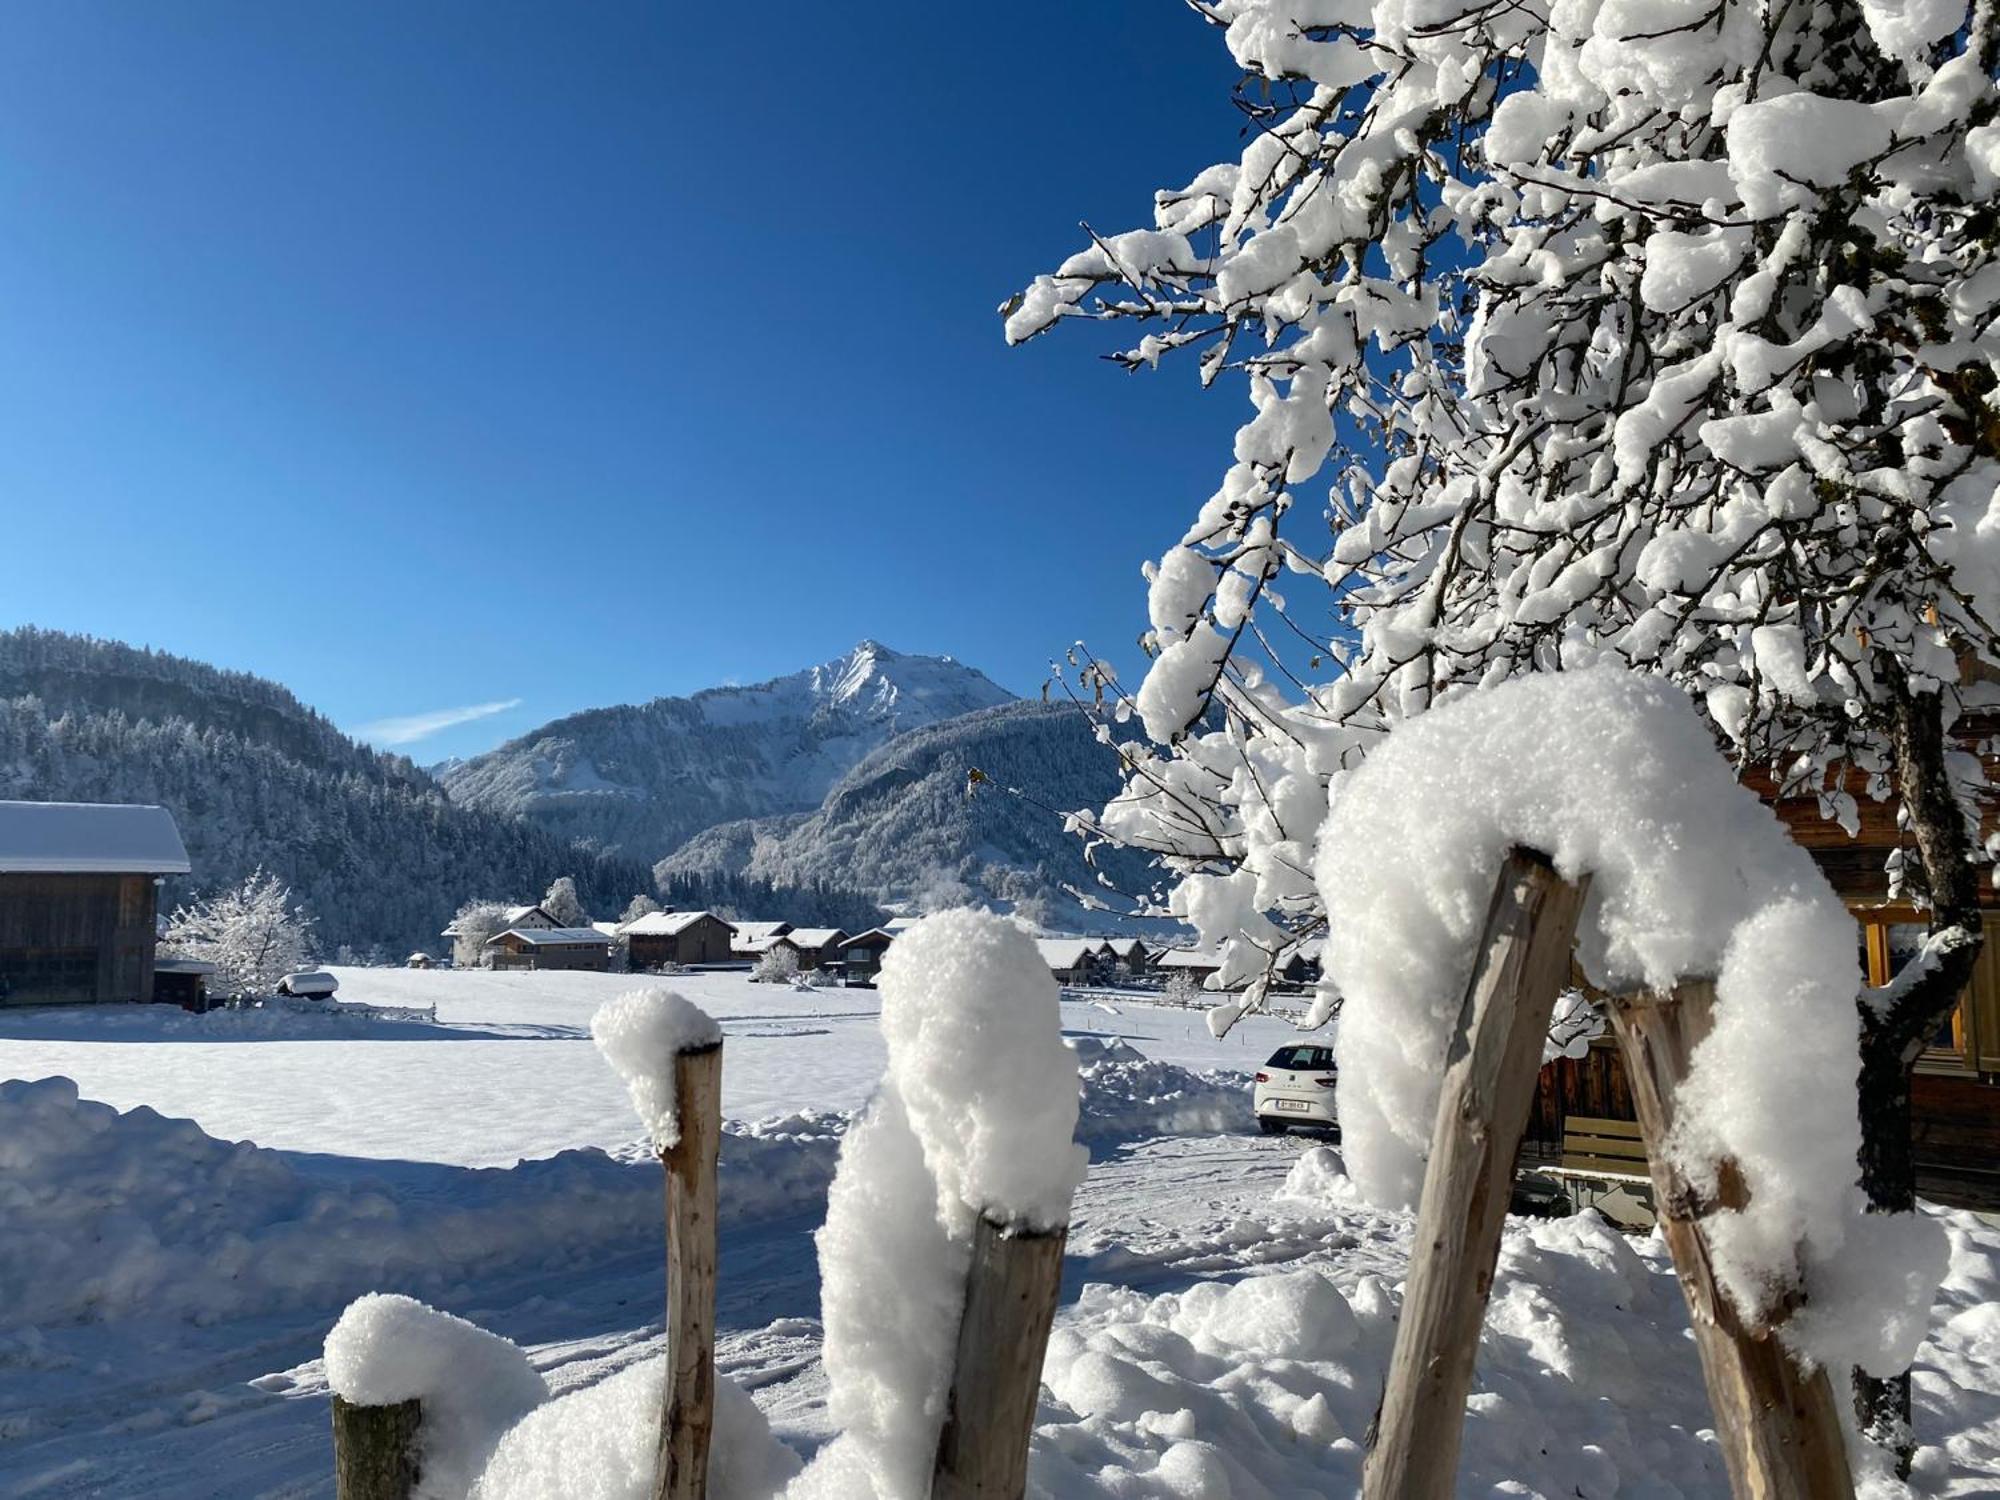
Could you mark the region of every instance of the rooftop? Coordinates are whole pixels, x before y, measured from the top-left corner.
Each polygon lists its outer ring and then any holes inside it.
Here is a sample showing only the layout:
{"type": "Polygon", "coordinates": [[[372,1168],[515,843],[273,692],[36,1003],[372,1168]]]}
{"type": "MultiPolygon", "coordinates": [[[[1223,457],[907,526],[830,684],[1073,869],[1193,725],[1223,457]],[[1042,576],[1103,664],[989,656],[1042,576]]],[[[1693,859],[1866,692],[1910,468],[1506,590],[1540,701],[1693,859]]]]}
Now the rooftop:
{"type": "Polygon", "coordinates": [[[102,873],[163,875],[189,873],[190,862],[172,815],[162,807],[151,805],[0,801],[0,873],[102,873]]]}

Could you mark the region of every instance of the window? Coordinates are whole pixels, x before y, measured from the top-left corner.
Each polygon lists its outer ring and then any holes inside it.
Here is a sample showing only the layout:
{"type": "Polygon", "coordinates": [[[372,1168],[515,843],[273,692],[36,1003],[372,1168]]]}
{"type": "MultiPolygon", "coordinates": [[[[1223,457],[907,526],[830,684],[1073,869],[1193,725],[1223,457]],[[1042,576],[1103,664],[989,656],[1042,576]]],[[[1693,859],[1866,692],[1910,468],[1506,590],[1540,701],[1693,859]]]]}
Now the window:
{"type": "Polygon", "coordinates": [[[1335,1068],[1334,1056],[1331,1048],[1320,1046],[1296,1045],[1279,1048],[1268,1061],[1266,1066],[1291,1071],[1329,1071],[1335,1068]]]}
{"type": "MultiPolygon", "coordinates": [[[[1919,913],[1906,909],[1860,913],[1864,975],[1871,986],[1880,987],[1890,983],[1920,953],[1929,928],[1919,913]]],[[[1956,1006],[1942,1021],[1931,1039],[1922,1061],[1933,1065],[1969,1069],[1972,1065],[1969,1053],[1968,992],[1961,994],[1956,1006]]]]}

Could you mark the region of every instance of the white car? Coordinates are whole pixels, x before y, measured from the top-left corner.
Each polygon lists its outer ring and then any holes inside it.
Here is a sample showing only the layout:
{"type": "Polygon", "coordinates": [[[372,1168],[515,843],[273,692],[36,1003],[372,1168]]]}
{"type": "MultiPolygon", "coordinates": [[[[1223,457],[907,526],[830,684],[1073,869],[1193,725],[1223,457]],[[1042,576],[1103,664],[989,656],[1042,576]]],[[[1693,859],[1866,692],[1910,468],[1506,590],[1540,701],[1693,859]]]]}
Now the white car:
{"type": "Polygon", "coordinates": [[[1336,1125],[1334,1090],[1336,1073],[1333,1049],[1324,1045],[1297,1044],[1281,1047],[1254,1076],[1253,1107],[1264,1133],[1280,1133],[1293,1124],[1325,1128],[1336,1125]]]}

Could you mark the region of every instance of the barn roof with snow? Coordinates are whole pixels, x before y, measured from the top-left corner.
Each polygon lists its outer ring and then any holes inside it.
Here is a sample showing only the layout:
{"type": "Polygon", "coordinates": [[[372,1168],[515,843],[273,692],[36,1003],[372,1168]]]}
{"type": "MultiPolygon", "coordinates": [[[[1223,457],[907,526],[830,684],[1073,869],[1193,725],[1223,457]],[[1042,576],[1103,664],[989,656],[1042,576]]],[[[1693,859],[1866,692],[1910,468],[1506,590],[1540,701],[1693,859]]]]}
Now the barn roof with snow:
{"type": "Polygon", "coordinates": [[[593,928],[511,928],[488,941],[489,947],[511,936],[531,946],[585,944],[609,945],[611,938],[593,928]]]}
{"type": "Polygon", "coordinates": [[[188,855],[170,811],[156,805],[0,801],[0,873],[39,874],[185,874],[191,869],[188,855]]]}
{"type": "Polygon", "coordinates": [[[1036,945],[1044,960],[1052,970],[1071,970],[1087,966],[1104,953],[1102,940],[1087,938],[1036,939],[1036,945]]]}
{"type": "Polygon", "coordinates": [[[733,924],[739,938],[747,941],[767,939],[791,933],[792,928],[790,922],[780,921],[740,921],[733,924]]]}
{"type": "Polygon", "coordinates": [[[806,949],[823,948],[843,938],[846,934],[840,928],[796,928],[782,936],[795,946],[806,949]]]}
{"type": "MultiPolygon", "coordinates": [[[[699,911],[648,913],[624,925],[622,930],[625,935],[658,936],[673,936],[703,920],[723,921],[704,909],[699,911]]],[[[725,922],[724,926],[734,926],[725,922]]]]}

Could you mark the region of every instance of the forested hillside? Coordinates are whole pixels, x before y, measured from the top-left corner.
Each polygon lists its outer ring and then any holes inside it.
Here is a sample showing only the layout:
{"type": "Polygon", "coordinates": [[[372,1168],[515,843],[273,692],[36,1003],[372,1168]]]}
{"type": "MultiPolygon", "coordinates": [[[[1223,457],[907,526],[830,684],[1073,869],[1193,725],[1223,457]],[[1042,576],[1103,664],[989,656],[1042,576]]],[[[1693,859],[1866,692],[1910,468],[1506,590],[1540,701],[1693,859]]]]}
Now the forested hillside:
{"type": "MultiPolygon", "coordinates": [[[[77,636],[26,629],[0,634],[0,798],[158,802],[173,810],[191,854],[193,875],[170,883],[165,904],[239,880],[261,864],[287,881],[317,919],[316,940],[327,955],[345,946],[392,956],[436,944],[438,932],[467,897],[536,900],[556,876],[571,874],[594,916],[616,916],[635,894],[655,890],[650,870],[641,862],[599,855],[511,817],[455,805],[409,760],[360,746],[277,684],[184,659],[77,636]]],[[[785,915],[798,922],[865,915],[870,908],[841,893],[805,892],[784,897],[785,915]]],[[[683,882],[671,895],[690,904],[706,904],[711,895],[746,903],[778,899],[752,884],[683,882]]]]}

